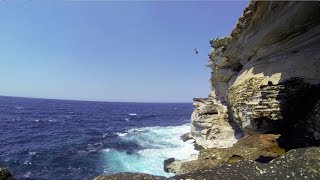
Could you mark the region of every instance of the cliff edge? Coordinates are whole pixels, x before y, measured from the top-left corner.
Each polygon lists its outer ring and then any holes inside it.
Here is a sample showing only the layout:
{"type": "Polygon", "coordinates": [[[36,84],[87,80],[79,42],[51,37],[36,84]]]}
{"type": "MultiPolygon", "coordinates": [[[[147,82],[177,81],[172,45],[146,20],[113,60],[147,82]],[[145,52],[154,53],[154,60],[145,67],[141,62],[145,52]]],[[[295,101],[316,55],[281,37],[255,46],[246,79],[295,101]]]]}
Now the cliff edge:
{"type": "MultiPolygon", "coordinates": [[[[211,170],[223,164],[238,163],[245,161],[253,161],[259,163],[267,163],[280,156],[284,156],[288,150],[320,145],[320,12],[320,2],[299,2],[251,1],[244,11],[231,33],[227,37],[212,39],[210,42],[212,49],[209,54],[209,60],[207,65],[211,70],[211,92],[207,98],[194,98],[194,109],[192,116],[191,134],[197,147],[201,149],[197,160],[181,161],[175,161],[171,163],[165,164],[165,169],[178,175],[211,170]]],[[[191,177],[182,175],[176,177],[191,177]]]]}
{"type": "MultiPolygon", "coordinates": [[[[320,166],[319,147],[313,147],[320,145],[320,2],[299,2],[251,1],[244,11],[231,33],[227,37],[212,39],[210,42],[212,49],[209,54],[209,60],[207,66],[212,69],[210,78],[211,90],[207,98],[194,98],[194,109],[191,119],[191,135],[186,135],[187,138],[193,137],[196,146],[200,151],[197,159],[183,160],[179,161],[172,158],[165,161],[164,170],[177,174],[169,179],[272,179],[276,178],[285,179],[320,178],[320,166]]],[[[110,178],[121,179],[121,174],[101,176],[96,179],[110,178]]],[[[166,179],[163,177],[147,177],[153,179],[166,179]]]]}
{"type": "Polygon", "coordinates": [[[247,7],[229,36],[221,39],[214,39],[209,42],[213,48],[209,55],[210,59],[207,66],[211,68],[211,91],[208,98],[194,99],[194,111],[192,115],[192,135],[198,145],[204,148],[221,147],[231,147],[240,138],[244,135],[271,132],[283,135],[295,135],[295,140],[299,140],[301,148],[308,145],[319,145],[320,139],[320,123],[319,116],[314,110],[319,106],[320,94],[320,6],[320,2],[260,2],[252,1],[247,7]]]}

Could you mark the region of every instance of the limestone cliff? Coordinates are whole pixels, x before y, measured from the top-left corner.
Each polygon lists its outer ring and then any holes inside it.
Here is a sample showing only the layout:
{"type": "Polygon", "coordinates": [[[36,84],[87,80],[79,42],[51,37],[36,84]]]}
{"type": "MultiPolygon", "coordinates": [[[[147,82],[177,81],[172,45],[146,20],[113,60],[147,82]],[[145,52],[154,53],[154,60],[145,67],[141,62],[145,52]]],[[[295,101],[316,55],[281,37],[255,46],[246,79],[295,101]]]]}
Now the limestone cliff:
{"type": "Polygon", "coordinates": [[[320,127],[319,110],[320,88],[320,2],[258,2],[252,1],[244,11],[243,16],[239,18],[238,22],[228,37],[220,39],[214,39],[209,42],[213,48],[209,55],[210,59],[207,66],[212,69],[211,82],[211,91],[208,98],[194,99],[194,111],[192,115],[192,125],[191,132],[197,144],[205,148],[217,147],[222,148],[231,146],[244,134],[275,132],[285,136],[295,136],[295,143],[287,146],[304,146],[312,144],[320,145],[320,127]]]}
{"type": "MultiPolygon", "coordinates": [[[[210,41],[212,49],[209,54],[210,59],[207,65],[213,71],[210,79],[211,91],[208,98],[194,98],[194,110],[192,114],[191,137],[188,133],[181,138],[185,139],[194,138],[197,147],[202,147],[197,158],[185,160],[166,159],[164,163],[164,171],[177,173],[169,179],[303,179],[320,179],[320,174],[318,170],[320,166],[319,147],[308,147],[320,145],[320,1],[306,2],[284,2],[251,1],[229,36],[221,39],[217,38],[210,41]]],[[[100,177],[120,179],[126,176],[122,174],[100,177]]],[[[150,179],[160,179],[165,177],[148,177],[150,179]]],[[[135,177],[146,176],[143,174],[136,174],[135,177]]]]}

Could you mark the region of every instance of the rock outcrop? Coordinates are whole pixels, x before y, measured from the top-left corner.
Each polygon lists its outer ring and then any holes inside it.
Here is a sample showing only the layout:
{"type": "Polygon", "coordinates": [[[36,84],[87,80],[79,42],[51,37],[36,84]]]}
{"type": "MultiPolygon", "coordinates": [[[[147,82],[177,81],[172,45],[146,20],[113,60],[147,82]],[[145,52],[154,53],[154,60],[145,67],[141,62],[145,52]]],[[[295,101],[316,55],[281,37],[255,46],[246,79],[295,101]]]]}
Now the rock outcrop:
{"type": "Polygon", "coordinates": [[[186,161],[185,160],[179,161],[174,161],[174,159],[169,159],[164,163],[164,167],[166,172],[173,172],[177,174],[182,174],[189,173],[200,170],[207,170],[212,169],[223,163],[233,164],[243,159],[252,160],[263,163],[268,162],[277,157],[285,153],[285,149],[281,148],[277,141],[280,135],[266,134],[258,134],[256,135],[248,136],[241,139],[233,146],[229,148],[210,148],[201,150],[196,160],[192,160],[186,161]]]}
{"type": "Polygon", "coordinates": [[[3,168],[0,167],[0,180],[15,180],[15,179],[12,175],[7,169],[3,168]]]}
{"type": "Polygon", "coordinates": [[[134,180],[142,180],[140,179],[147,180],[163,180],[168,179],[162,176],[155,176],[143,173],[115,173],[117,174],[106,175],[102,175],[94,178],[94,180],[129,180],[127,179],[134,180]]]}
{"type": "Polygon", "coordinates": [[[320,147],[310,147],[308,148],[304,148],[291,150],[284,155],[277,158],[273,160],[268,163],[260,163],[255,161],[249,160],[242,160],[236,163],[225,163],[220,165],[215,168],[203,170],[194,170],[193,172],[174,176],[170,178],[167,178],[159,176],[153,176],[145,174],[137,173],[121,173],[110,175],[105,175],[99,176],[94,179],[98,180],[111,179],[117,180],[136,179],[170,179],[174,180],[187,179],[255,179],[320,179],[320,155],[320,147]]]}
{"type": "Polygon", "coordinates": [[[239,18],[238,22],[228,37],[209,41],[213,48],[209,55],[208,67],[212,68],[212,75],[210,81],[212,90],[208,98],[194,101],[194,111],[192,115],[192,125],[191,132],[197,144],[205,148],[218,147],[231,147],[241,135],[241,130],[244,134],[276,132],[284,136],[294,135],[299,141],[299,145],[289,144],[287,149],[320,144],[319,137],[320,132],[318,110],[313,110],[320,97],[320,2],[280,2],[252,1],[244,11],[243,16],[239,18]]]}
{"type": "Polygon", "coordinates": [[[204,148],[220,147],[221,148],[230,147],[238,140],[236,139],[241,137],[241,134],[238,134],[238,138],[236,135],[237,131],[233,128],[228,120],[228,113],[227,106],[221,104],[221,102],[213,98],[201,98],[203,99],[197,98],[199,99],[194,99],[194,111],[192,115],[192,121],[191,130],[192,136],[196,142],[196,144],[204,148]]]}
{"type": "Polygon", "coordinates": [[[208,98],[194,98],[192,118],[191,134],[184,135],[183,139],[193,138],[200,152],[197,159],[181,160],[170,159],[166,160],[164,170],[177,173],[171,179],[320,179],[320,148],[310,146],[320,146],[320,2],[274,1],[251,1],[229,36],[221,39],[217,38],[210,41],[212,49],[209,55],[208,65],[212,70],[210,81],[211,91],[208,98]]]}
{"type": "Polygon", "coordinates": [[[308,148],[297,149],[291,150],[284,155],[275,159],[268,163],[260,163],[255,161],[249,160],[242,160],[237,163],[233,164],[222,164],[215,168],[208,170],[201,170],[181,175],[177,175],[169,179],[172,179],[235,179],[320,179],[320,158],[319,154],[320,152],[320,147],[312,147],[308,148]]]}

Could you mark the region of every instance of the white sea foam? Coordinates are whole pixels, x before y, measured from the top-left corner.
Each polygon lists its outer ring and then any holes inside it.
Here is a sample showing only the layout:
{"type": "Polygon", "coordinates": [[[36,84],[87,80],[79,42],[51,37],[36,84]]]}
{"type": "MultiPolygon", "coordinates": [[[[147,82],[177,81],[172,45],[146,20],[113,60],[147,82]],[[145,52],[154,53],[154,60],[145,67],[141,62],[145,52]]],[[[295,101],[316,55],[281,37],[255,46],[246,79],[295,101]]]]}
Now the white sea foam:
{"type": "Polygon", "coordinates": [[[29,151],[29,155],[32,156],[36,155],[36,152],[29,151]]]}
{"type": "Polygon", "coordinates": [[[108,152],[111,150],[108,148],[104,149],[101,151],[108,152]]]}
{"type": "Polygon", "coordinates": [[[134,113],[131,113],[128,115],[132,116],[136,116],[138,114],[134,113]]]}
{"type": "Polygon", "coordinates": [[[121,137],[127,135],[127,133],[121,133],[120,132],[116,133],[116,134],[121,137]]]}
{"type": "Polygon", "coordinates": [[[127,132],[126,135],[121,136],[121,139],[125,142],[138,144],[142,150],[132,153],[133,152],[120,151],[116,149],[105,149],[103,152],[105,160],[105,173],[126,172],[141,172],[155,175],[170,176],[174,175],[171,173],[167,173],[163,171],[163,161],[168,158],[174,157],[177,159],[185,159],[189,157],[193,154],[199,153],[195,150],[191,141],[183,142],[180,138],[181,135],[190,131],[190,124],[186,124],[180,126],[158,127],[149,127],[132,129],[127,132]]]}

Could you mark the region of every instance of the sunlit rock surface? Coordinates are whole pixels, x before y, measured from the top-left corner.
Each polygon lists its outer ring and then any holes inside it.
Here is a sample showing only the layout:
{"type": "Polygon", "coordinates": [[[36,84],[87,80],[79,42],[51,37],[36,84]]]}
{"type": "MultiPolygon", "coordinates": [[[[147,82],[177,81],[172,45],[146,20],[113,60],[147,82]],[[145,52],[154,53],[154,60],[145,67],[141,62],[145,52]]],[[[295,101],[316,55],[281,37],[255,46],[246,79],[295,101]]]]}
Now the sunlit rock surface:
{"type": "Polygon", "coordinates": [[[231,133],[239,128],[244,134],[261,133],[276,131],[281,134],[292,134],[289,130],[298,128],[297,138],[308,137],[304,142],[314,144],[315,140],[319,140],[319,123],[317,115],[312,115],[312,109],[320,98],[320,10],[320,2],[251,2],[228,37],[220,39],[214,39],[209,42],[213,48],[209,55],[210,59],[207,66],[212,69],[212,75],[210,81],[212,89],[208,98],[194,101],[195,109],[192,115],[192,127],[191,131],[197,144],[205,148],[218,147],[229,147],[239,139],[240,133],[231,133]],[[212,112],[208,114],[208,110],[213,111],[217,109],[222,109],[216,115],[212,112]],[[312,130],[308,130],[311,125],[316,125],[312,130]]]}
{"type": "Polygon", "coordinates": [[[216,38],[210,41],[212,49],[209,54],[209,60],[207,65],[212,70],[210,80],[211,90],[207,98],[194,98],[194,111],[192,115],[191,136],[195,141],[196,146],[201,150],[197,158],[179,161],[172,159],[167,160],[164,169],[179,174],[169,179],[320,179],[320,148],[311,146],[320,146],[320,2],[251,1],[228,37],[216,38]]]}

